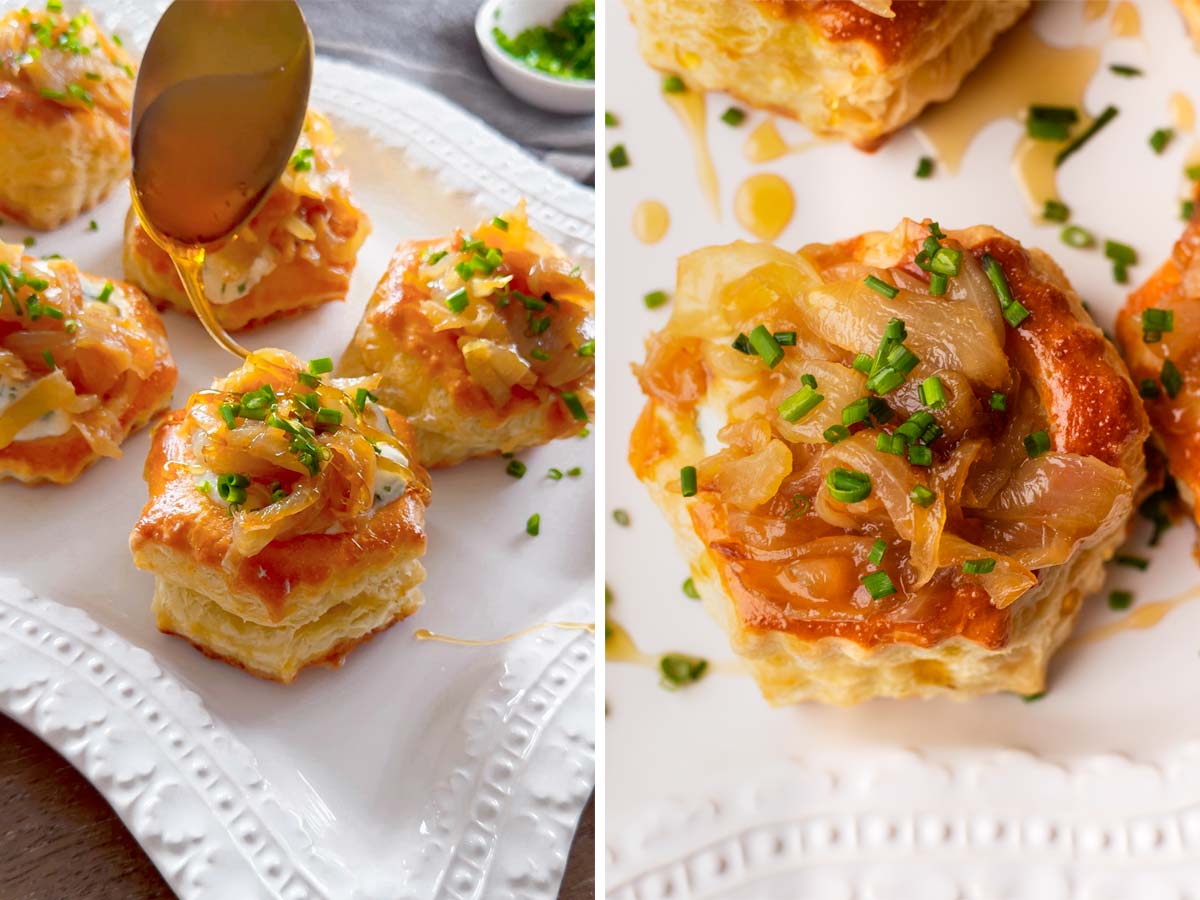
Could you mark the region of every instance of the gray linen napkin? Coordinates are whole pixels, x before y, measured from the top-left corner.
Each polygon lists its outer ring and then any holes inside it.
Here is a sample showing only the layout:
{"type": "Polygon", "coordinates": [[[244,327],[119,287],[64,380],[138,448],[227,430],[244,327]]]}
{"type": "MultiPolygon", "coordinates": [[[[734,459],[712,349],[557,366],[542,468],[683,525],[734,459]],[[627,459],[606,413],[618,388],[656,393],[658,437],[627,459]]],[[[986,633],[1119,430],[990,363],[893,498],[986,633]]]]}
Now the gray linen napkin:
{"type": "Polygon", "coordinates": [[[592,116],[564,116],[541,111],[518,100],[495,81],[485,63],[474,34],[474,18],[481,0],[299,0],[315,37],[318,52],[393,73],[433,90],[475,114],[515,142],[565,174],[589,185],[594,182],[594,122],[592,116]]]}

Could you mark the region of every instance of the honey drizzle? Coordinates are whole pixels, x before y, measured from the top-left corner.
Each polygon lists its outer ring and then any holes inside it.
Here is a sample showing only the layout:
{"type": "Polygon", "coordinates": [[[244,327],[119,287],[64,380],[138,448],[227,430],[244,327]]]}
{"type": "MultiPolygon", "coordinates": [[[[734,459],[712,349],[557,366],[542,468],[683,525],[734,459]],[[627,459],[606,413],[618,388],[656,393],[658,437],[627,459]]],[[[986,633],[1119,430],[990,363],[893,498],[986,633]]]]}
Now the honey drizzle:
{"type": "Polygon", "coordinates": [[[1179,91],[1175,91],[1170,96],[1168,102],[1168,110],[1173,124],[1180,132],[1193,132],[1195,125],[1195,113],[1193,105],[1187,95],[1179,91]]]}
{"type": "Polygon", "coordinates": [[[1137,7],[1129,0],[1120,0],[1113,14],[1110,25],[1112,34],[1117,37],[1136,37],[1141,35],[1141,20],[1137,7]]]}
{"type": "Polygon", "coordinates": [[[718,177],[709,146],[707,133],[706,102],[704,93],[690,89],[682,92],[664,94],[666,100],[681,120],[693,149],[700,189],[707,200],[717,221],[721,220],[718,177]]]}
{"type": "Polygon", "coordinates": [[[1073,638],[1067,644],[1064,649],[1093,644],[1127,631],[1148,629],[1158,624],[1171,611],[1185,604],[1200,598],[1200,584],[1190,589],[1165,600],[1148,603],[1138,606],[1120,619],[1073,638]]]}
{"type": "Polygon", "coordinates": [[[668,210],[662,203],[652,200],[643,200],[635,207],[633,219],[633,233],[638,240],[646,244],[655,244],[665,236],[670,224],[670,216],[668,210]]]}
{"type": "MultiPolygon", "coordinates": [[[[952,101],[929,108],[915,125],[934,150],[941,164],[951,173],[957,172],[973,139],[988,124],[998,118],[1020,119],[1033,103],[1083,108],[1084,91],[1099,67],[1101,55],[1099,48],[1085,46],[1069,48],[1056,47],[1041,41],[1027,18],[998,41],[994,50],[972,74],[952,101]]],[[[1041,213],[1045,200],[1058,198],[1054,156],[1063,145],[1056,142],[1040,142],[1022,136],[1014,152],[1013,165],[1031,213],[1041,213]]],[[[1088,116],[1074,127],[1077,134],[1089,123],[1088,116]]]]}
{"type": "Polygon", "coordinates": [[[495,646],[511,642],[529,634],[546,629],[579,630],[594,633],[595,627],[593,623],[573,622],[540,622],[516,632],[492,639],[474,639],[460,638],[442,634],[422,628],[414,631],[413,635],[416,640],[439,642],[459,646],[495,646]]]}

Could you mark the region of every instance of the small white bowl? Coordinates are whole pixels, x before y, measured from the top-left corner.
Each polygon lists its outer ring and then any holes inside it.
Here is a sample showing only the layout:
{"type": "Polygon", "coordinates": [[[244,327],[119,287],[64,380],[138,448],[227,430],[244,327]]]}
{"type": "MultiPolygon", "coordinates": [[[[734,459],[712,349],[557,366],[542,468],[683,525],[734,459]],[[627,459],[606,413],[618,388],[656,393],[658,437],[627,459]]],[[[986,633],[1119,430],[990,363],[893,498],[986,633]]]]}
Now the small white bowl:
{"type": "Polygon", "coordinates": [[[552,112],[581,114],[594,110],[595,85],[592,80],[558,78],[528,67],[498,47],[492,29],[498,26],[508,35],[515,36],[522,31],[539,24],[549,26],[572,0],[486,0],[480,8],[475,21],[476,34],[486,62],[498,81],[509,91],[527,103],[552,112]]]}

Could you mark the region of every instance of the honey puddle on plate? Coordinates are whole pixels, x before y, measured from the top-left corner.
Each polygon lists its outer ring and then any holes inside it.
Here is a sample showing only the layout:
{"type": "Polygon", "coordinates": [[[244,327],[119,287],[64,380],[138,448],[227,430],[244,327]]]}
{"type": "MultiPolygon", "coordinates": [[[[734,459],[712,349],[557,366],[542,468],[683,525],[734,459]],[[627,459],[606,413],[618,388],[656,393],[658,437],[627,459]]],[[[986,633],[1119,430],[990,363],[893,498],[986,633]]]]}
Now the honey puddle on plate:
{"type": "Polygon", "coordinates": [[[719,222],[721,218],[717,174],[710,151],[707,133],[705,93],[689,89],[681,92],[664,94],[665,99],[679,117],[692,145],[700,188],[719,222]]]}
{"type": "Polygon", "coordinates": [[[670,224],[670,216],[666,207],[661,202],[650,200],[643,200],[635,208],[633,218],[633,233],[638,240],[646,244],[655,244],[665,236],[670,224]]]}
{"type": "Polygon", "coordinates": [[[1121,0],[1114,11],[1110,26],[1112,35],[1119,37],[1138,37],[1141,33],[1141,20],[1137,7],[1129,0],[1121,0]]]}
{"type": "Polygon", "coordinates": [[[769,162],[789,154],[803,152],[824,142],[818,138],[790,145],[779,132],[774,119],[768,118],[755,127],[749,134],[743,146],[743,155],[749,162],[756,163],[769,162]]]}
{"type": "Polygon", "coordinates": [[[529,634],[548,629],[575,630],[585,631],[594,633],[595,627],[593,623],[575,622],[540,622],[519,631],[493,639],[472,639],[460,638],[441,634],[425,629],[417,629],[413,634],[415,639],[425,641],[432,641],[461,646],[495,646],[510,642],[529,634]]]}
{"type": "Polygon", "coordinates": [[[1169,96],[1168,109],[1171,121],[1175,128],[1182,132],[1193,132],[1195,125],[1195,110],[1190,100],[1183,92],[1176,91],[1169,96]]]}
{"type": "MultiPolygon", "coordinates": [[[[660,656],[642,651],[625,628],[609,618],[606,625],[605,661],[609,663],[615,662],[636,665],[658,671],[660,656]]],[[[738,659],[729,660],[706,660],[707,665],[706,672],[730,675],[748,675],[746,667],[738,659]]]]}
{"type": "MultiPolygon", "coordinates": [[[[972,140],[989,123],[999,118],[1020,119],[1033,104],[1073,107],[1082,111],[1084,91],[1099,67],[1101,55],[1099,48],[1086,46],[1067,48],[1051,46],[1040,39],[1027,19],[998,41],[996,47],[952,100],[929,109],[917,120],[916,127],[935,151],[939,161],[951,173],[957,172],[972,140]]],[[[1039,215],[1046,200],[1058,198],[1054,157],[1064,145],[1058,142],[1038,141],[1022,136],[1013,155],[1013,166],[1031,212],[1039,215]]],[[[1085,113],[1073,132],[1081,133],[1091,121],[1085,113]]]]}
{"type": "Polygon", "coordinates": [[[1137,607],[1120,619],[1073,638],[1064,646],[1064,650],[1099,642],[1127,631],[1149,629],[1157,625],[1172,610],[1200,598],[1200,586],[1196,586],[1173,597],[1166,600],[1147,603],[1137,607]]]}
{"type": "Polygon", "coordinates": [[[760,173],[748,177],[738,186],[734,200],[735,217],[741,225],[761,240],[770,241],[778,237],[790,221],[794,212],[795,203],[792,188],[786,180],[776,174],[760,173]]]}

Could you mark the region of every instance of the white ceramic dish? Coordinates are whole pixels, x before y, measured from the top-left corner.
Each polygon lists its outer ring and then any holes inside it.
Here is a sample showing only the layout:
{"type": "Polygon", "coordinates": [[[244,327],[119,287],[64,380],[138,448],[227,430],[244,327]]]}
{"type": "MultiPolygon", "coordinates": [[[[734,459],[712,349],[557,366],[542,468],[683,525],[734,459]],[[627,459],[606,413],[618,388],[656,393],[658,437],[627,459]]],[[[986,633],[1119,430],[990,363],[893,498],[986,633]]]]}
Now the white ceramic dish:
{"type": "Polygon", "coordinates": [[[476,35],[487,65],[505,88],[525,102],[548,111],[569,114],[589,113],[595,108],[595,81],[557,78],[528,67],[500,49],[493,34],[493,27],[500,27],[507,35],[515,35],[528,28],[553,21],[570,0],[485,0],[480,7],[475,20],[476,35]]]}
{"type": "MultiPolygon", "coordinates": [[[[484,460],[436,474],[429,526],[427,602],[418,614],[355,651],[340,671],[311,670],[290,687],[263,682],[203,657],[182,641],[157,633],[148,609],[152,578],[131,566],[126,537],[147,495],[140,473],[150,438],[144,430],[125,444],[123,459],[102,461],[71,487],[0,486],[0,709],[46,739],[97,785],[181,898],[554,898],[578,816],[592,789],[594,762],[594,640],[587,632],[544,631],[496,648],[464,648],[414,640],[418,626],[457,636],[494,638],[539,621],[592,620],[594,439],[568,439],[523,455],[530,472],[520,482],[506,476],[502,460],[484,460]],[[542,477],[548,468],[580,465],[585,476],[554,482],[542,477]],[[524,535],[525,518],[538,510],[543,529],[536,541],[524,535]]],[[[340,354],[395,243],[404,237],[437,235],[528,198],[531,220],[591,268],[594,195],[548,170],[454,106],[407,83],[318,57],[312,104],[333,116],[356,194],[375,226],[360,256],[349,300],[244,336],[251,346],[282,345],[305,357],[340,354]]],[[[129,200],[120,190],[99,208],[54,233],[38,235],[35,252],[69,254],[86,270],[119,276],[121,225],[129,200]]],[[[177,401],[232,365],[192,319],[163,315],[181,374],[177,401]]],[[[131,46],[143,46],[156,16],[150,3],[110,0],[98,3],[101,19],[131,46]]],[[[6,224],[0,238],[19,241],[27,232],[6,224]]]]}
{"type": "MultiPolygon", "coordinates": [[[[1036,900],[1194,897],[1200,881],[1200,601],[1173,610],[1159,626],[1065,651],[1055,660],[1047,698],[1031,705],[1006,695],[968,702],[874,702],[855,708],[767,708],[749,677],[718,672],[675,694],[658,689],[653,671],[621,663],[606,666],[606,886],[611,898],[773,898],[1036,900]]],[[[648,311],[639,300],[649,290],[673,288],[676,257],[702,245],[750,238],[731,217],[734,188],[751,171],[778,172],[796,191],[797,215],[777,243],[788,248],[893,226],[902,216],[930,216],[950,228],[986,221],[1052,253],[1106,326],[1124,299],[1101,252],[1066,248],[1057,228],[1031,222],[1008,166],[1020,127],[1015,121],[992,123],[976,139],[959,174],[916,180],[912,173],[925,148],[909,129],[871,156],[831,143],[757,167],[743,160],[741,144],[765,115],[751,110],[743,127],[731,129],[717,118],[732,102],[716,95],[708,103],[708,132],[719,175],[723,219],[715,222],[697,185],[687,136],[660,96],[660,77],[641,63],[622,3],[607,5],[607,106],[621,123],[605,131],[606,144],[625,143],[632,165],[606,174],[607,292],[614,299],[607,323],[606,506],[628,510],[632,525],[623,529],[607,517],[606,566],[615,615],[645,652],[683,651],[726,662],[732,655],[720,630],[679,588],[687,573],[666,524],[625,462],[628,436],[643,402],[628,367],[642,358],[644,334],[664,324],[670,308],[648,311]],[[666,203],[673,223],[661,244],[643,246],[630,233],[634,206],[648,197],[666,203]]],[[[1061,189],[1078,222],[1102,236],[1131,242],[1143,257],[1130,276],[1138,284],[1165,258],[1178,234],[1183,158],[1194,138],[1178,137],[1161,157],[1146,146],[1151,131],[1168,124],[1167,97],[1176,90],[1199,102],[1200,61],[1170,3],[1140,2],[1145,38],[1103,41],[1101,68],[1085,95],[1088,110],[1118,105],[1118,119],[1062,170],[1061,189]],[[1145,79],[1119,79],[1106,69],[1114,61],[1145,68],[1145,79]]],[[[1139,606],[1196,587],[1200,574],[1190,552],[1195,530],[1187,524],[1169,531],[1146,572],[1114,568],[1107,588],[1131,588],[1139,606]]],[[[1083,26],[1079,3],[1046,3],[1035,11],[1034,25],[1055,44],[1102,40],[1108,21],[1083,26]]],[[[1119,619],[1101,595],[1088,601],[1078,634],[1119,619]]],[[[802,128],[780,121],[785,140],[798,143],[808,138],[802,128]]],[[[1130,545],[1145,552],[1146,531],[1140,525],[1130,545]]]]}

